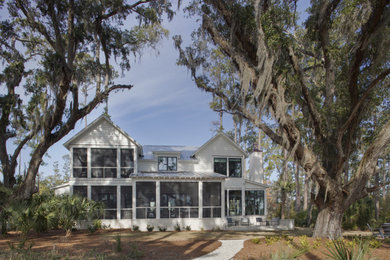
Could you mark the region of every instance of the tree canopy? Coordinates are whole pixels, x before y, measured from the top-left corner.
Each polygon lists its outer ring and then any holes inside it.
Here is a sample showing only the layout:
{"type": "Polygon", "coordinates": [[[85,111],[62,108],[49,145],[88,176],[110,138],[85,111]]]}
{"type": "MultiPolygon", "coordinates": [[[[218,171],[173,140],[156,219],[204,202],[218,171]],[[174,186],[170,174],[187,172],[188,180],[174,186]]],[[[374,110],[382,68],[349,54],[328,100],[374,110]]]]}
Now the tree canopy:
{"type": "Polygon", "coordinates": [[[223,103],[222,108],[227,112],[239,115],[251,121],[275,142],[288,150],[288,158],[294,158],[317,185],[314,200],[319,210],[314,236],[331,237],[341,237],[341,221],[345,210],[357,200],[378,189],[383,183],[369,187],[367,182],[375,173],[378,159],[387,153],[390,141],[389,101],[390,95],[389,29],[390,15],[390,3],[385,0],[368,1],[336,0],[313,0],[308,10],[308,17],[302,25],[298,24],[297,1],[281,0],[231,1],[210,0],[206,1],[192,1],[186,9],[189,14],[201,17],[202,25],[193,35],[193,44],[189,47],[183,47],[180,36],[174,37],[180,54],[178,64],[188,67],[194,80],[199,88],[219,97],[223,103]],[[217,48],[233,62],[240,78],[240,84],[226,87],[216,83],[208,68],[212,62],[209,55],[217,48]],[[296,108],[304,117],[293,117],[296,108]],[[263,120],[265,115],[271,115],[272,120],[263,120]]]}
{"type": "Polygon", "coordinates": [[[148,1],[132,1],[114,0],[110,1],[58,0],[49,1],[37,0],[17,0],[15,1],[1,1],[2,16],[0,22],[0,57],[3,69],[0,75],[0,82],[2,89],[0,96],[0,154],[1,170],[4,177],[4,185],[9,188],[16,187],[15,171],[19,154],[27,145],[31,145],[32,151],[25,179],[16,188],[18,198],[28,198],[37,191],[35,180],[43,156],[51,146],[72,130],[78,120],[84,117],[108,98],[109,93],[113,91],[131,89],[132,85],[115,84],[116,72],[113,65],[113,60],[124,70],[129,70],[131,56],[141,55],[144,47],[155,47],[159,40],[167,35],[167,31],[160,25],[164,15],[171,19],[174,13],[169,2],[164,0],[148,1]],[[84,88],[92,85],[95,90],[86,104],[79,101],[84,88]],[[16,143],[16,148],[12,149],[10,143],[16,143]]]}

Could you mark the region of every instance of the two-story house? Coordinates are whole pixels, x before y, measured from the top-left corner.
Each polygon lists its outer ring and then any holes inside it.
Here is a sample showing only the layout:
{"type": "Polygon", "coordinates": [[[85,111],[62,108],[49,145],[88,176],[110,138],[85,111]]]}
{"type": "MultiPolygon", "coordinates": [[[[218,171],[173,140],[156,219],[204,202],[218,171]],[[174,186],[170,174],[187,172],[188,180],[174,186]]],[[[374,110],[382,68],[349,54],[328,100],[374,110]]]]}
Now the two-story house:
{"type": "Polygon", "coordinates": [[[194,230],[221,228],[225,226],[227,217],[238,220],[245,217],[254,223],[256,217],[266,217],[266,186],[262,182],[263,176],[261,158],[261,152],[257,151],[250,156],[251,164],[250,171],[246,171],[246,153],[224,133],[217,134],[200,147],[147,145],[141,145],[105,116],[101,116],[69,140],[63,145],[70,151],[71,171],[70,183],[57,187],[56,194],[66,193],[77,194],[93,200],[103,202],[105,207],[102,223],[117,228],[127,228],[137,225],[144,230],[147,224],[155,226],[164,226],[172,230],[176,224],[182,226],[190,226],[194,230]]]}

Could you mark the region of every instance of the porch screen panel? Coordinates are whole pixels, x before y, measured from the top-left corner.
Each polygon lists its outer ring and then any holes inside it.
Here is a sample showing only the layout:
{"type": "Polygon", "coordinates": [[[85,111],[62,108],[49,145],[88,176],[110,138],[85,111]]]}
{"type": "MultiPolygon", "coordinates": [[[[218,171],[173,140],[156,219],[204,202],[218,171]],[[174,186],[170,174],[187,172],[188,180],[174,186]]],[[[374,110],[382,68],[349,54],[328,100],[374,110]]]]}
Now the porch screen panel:
{"type": "Polygon", "coordinates": [[[116,186],[92,186],[91,189],[91,199],[98,202],[102,202],[104,205],[104,211],[103,218],[106,219],[116,219],[117,217],[116,213],[117,205],[117,190],[116,186]]]}
{"type": "Polygon", "coordinates": [[[247,190],[249,191],[245,191],[245,214],[248,215],[264,215],[264,191],[262,190],[247,190]]]}
{"type": "Polygon", "coordinates": [[[87,190],[87,186],[73,186],[73,195],[77,195],[81,197],[86,198],[88,197],[87,190]]]}
{"type": "Polygon", "coordinates": [[[242,202],[241,195],[242,191],[240,190],[229,190],[228,195],[229,196],[225,198],[229,201],[227,201],[226,205],[229,205],[228,212],[228,216],[237,216],[241,215],[242,211],[242,202]]]}
{"type": "Polygon", "coordinates": [[[203,182],[203,218],[212,218],[221,217],[221,183],[219,182],[203,182]]]}
{"type": "Polygon", "coordinates": [[[117,174],[117,153],[116,149],[91,149],[91,165],[92,169],[91,170],[92,178],[116,178],[117,174]]]}
{"type": "Polygon", "coordinates": [[[134,172],[134,149],[121,149],[120,161],[121,171],[120,169],[121,178],[129,178],[130,174],[134,172]]]}
{"type": "Polygon", "coordinates": [[[121,186],[120,190],[121,192],[121,219],[132,219],[132,186],[121,186]]]}
{"type": "Polygon", "coordinates": [[[160,204],[161,208],[160,213],[161,218],[198,218],[198,182],[160,182],[160,204]]]}
{"type": "Polygon", "coordinates": [[[152,218],[156,218],[156,183],[154,182],[136,182],[136,218],[139,219],[152,218]]]}
{"type": "Polygon", "coordinates": [[[78,178],[87,178],[87,149],[85,148],[73,148],[73,177],[78,178]]]}

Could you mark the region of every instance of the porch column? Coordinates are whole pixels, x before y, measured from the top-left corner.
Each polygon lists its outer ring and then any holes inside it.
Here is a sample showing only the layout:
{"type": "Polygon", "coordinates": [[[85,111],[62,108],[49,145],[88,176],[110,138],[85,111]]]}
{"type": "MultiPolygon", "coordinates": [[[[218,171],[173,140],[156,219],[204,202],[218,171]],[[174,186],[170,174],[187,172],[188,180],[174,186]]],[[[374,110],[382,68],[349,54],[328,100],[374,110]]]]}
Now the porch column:
{"type": "Polygon", "coordinates": [[[91,196],[92,193],[91,188],[92,190],[91,185],[87,185],[87,196],[88,200],[92,200],[92,194],[91,196]]]}
{"type": "Polygon", "coordinates": [[[156,219],[160,219],[160,181],[158,181],[160,180],[156,181],[156,219]]]}
{"type": "Polygon", "coordinates": [[[121,219],[121,189],[120,191],[121,187],[120,185],[115,186],[117,187],[117,219],[121,219]]]}
{"type": "Polygon", "coordinates": [[[91,177],[91,148],[87,148],[87,178],[90,179],[91,177]]]}
{"type": "Polygon", "coordinates": [[[267,216],[267,212],[268,214],[267,209],[267,189],[268,188],[264,189],[264,216],[267,216]]]}
{"type": "Polygon", "coordinates": [[[135,220],[136,218],[136,181],[132,181],[132,219],[135,220]]]}
{"type": "Polygon", "coordinates": [[[198,197],[199,197],[198,203],[199,211],[199,218],[202,219],[203,217],[203,181],[199,181],[198,197]]]}
{"type": "Polygon", "coordinates": [[[120,162],[120,155],[121,155],[120,153],[121,149],[119,148],[115,149],[117,150],[117,161],[116,159],[117,167],[117,173],[116,178],[121,178],[120,162]]]}
{"type": "Polygon", "coordinates": [[[221,183],[221,217],[223,218],[227,217],[225,215],[225,205],[226,207],[225,202],[226,202],[225,197],[225,183],[224,179],[221,183]]]}
{"type": "Polygon", "coordinates": [[[134,149],[134,153],[133,157],[134,161],[134,173],[137,174],[138,172],[138,148],[135,144],[134,149]]]}
{"type": "Polygon", "coordinates": [[[226,201],[227,203],[226,208],[227,216],[230,216],[230,211],[229,213],[230,206],[229,191],[231,190],[227,189],[226,192],[227,199],[226,201]]]}
{"type": "Polygon", "coordinates": [[[242,216],[245,216],[245,182],[241,189],[241,202],[242,212],[242,216]]]}

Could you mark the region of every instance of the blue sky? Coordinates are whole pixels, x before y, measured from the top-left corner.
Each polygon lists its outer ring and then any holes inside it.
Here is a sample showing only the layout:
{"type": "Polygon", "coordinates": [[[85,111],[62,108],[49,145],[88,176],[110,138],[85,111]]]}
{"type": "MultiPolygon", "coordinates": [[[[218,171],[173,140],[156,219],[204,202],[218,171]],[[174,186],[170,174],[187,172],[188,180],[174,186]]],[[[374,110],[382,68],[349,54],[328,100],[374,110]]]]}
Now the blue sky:
{"type": "MultiPolygon", "coordinates": [[[[112,94],[109,99],[109,112],[112,120],[138,142],[143,145],[181,145],[200,146],[214,135],[212,121],[217,121],[219,116],[208,107],[211,100],[211,95],[199,90],[193,82],[187,69],[176,65],[178,54],[174,47],[172,36],[178,34],[182,35],[185,45],[190,44],[190,34],[197,25],[195,21],[184,18],[180,11],[170,23],[164,23],[170,33],[168,37],[160,42],[156,50],[144,49],[142,57],[133,58],[131,70],[115,80],[115,84],[131,84],[135,86],[131,90],[112,94]]],[[[62,156],[69,153],[63,144],[86,126],[83,120],[78,122],[74,130],[49,149],[48,156],[44,158],[46,165],[41,166],[40,171],[45,177],[53,172],[53,162],[58,161],[61,169],[63,162],[62,156]]],[[[102,114],[104,105],[102,104],[87,117],[89,123],[102,114]]],[[[233,128],[231,115],[224,115],[224,127],[227,131],[233,128]]],[[[27,163],[28,151],[22,151],[22,170],[27,163]]],[[[306,8],[308,0],[300,1],[301,10],[306,8]]]]}
{"type": "MultiPolygon", "coordinates": [[[[174,48],[172,36],[180,33],[184,40],[189,43],[191,33],[196,26],[196,22],[184,18],[182,14],[178,14],[172,22],[164,24],[170,33],[168,37],[160,42],[156,50],[150,49],[144,49],[142,57],[133,58],[131,70],[115,80],[115,84],[131,84],[135,87],[129,91],[122,91],[109,96],[109,113],[113,122],[119,126],[138,142],[143,145],[181,145],[200,146],[214,135],[212,121],[218,120],[219,116],[208,107],[211,100],[211,95],[199,90],[193,82],[187,69],[176,65],[178,53],[174,48]]],[[[75,129],[51,148],[48,152],[49,157],[43,158],[47,165],[41,166],[40,171],[46,176],[52,173],[53,162],[59,161],[61,170],[63,161],[62,156],[69,153],[63,144],[79,131],[85,127],[85,121],[78,122],[75,129]]],[[[102,114],[104,105],[102,104],[87,117],[88,124],[102,114]]],[[[224,127],[229,130],[233,127],[230,115],[226,115],[224,119],[224,127]]],[[[27,152],[22,157],[27,158],[27,152]]]]}

